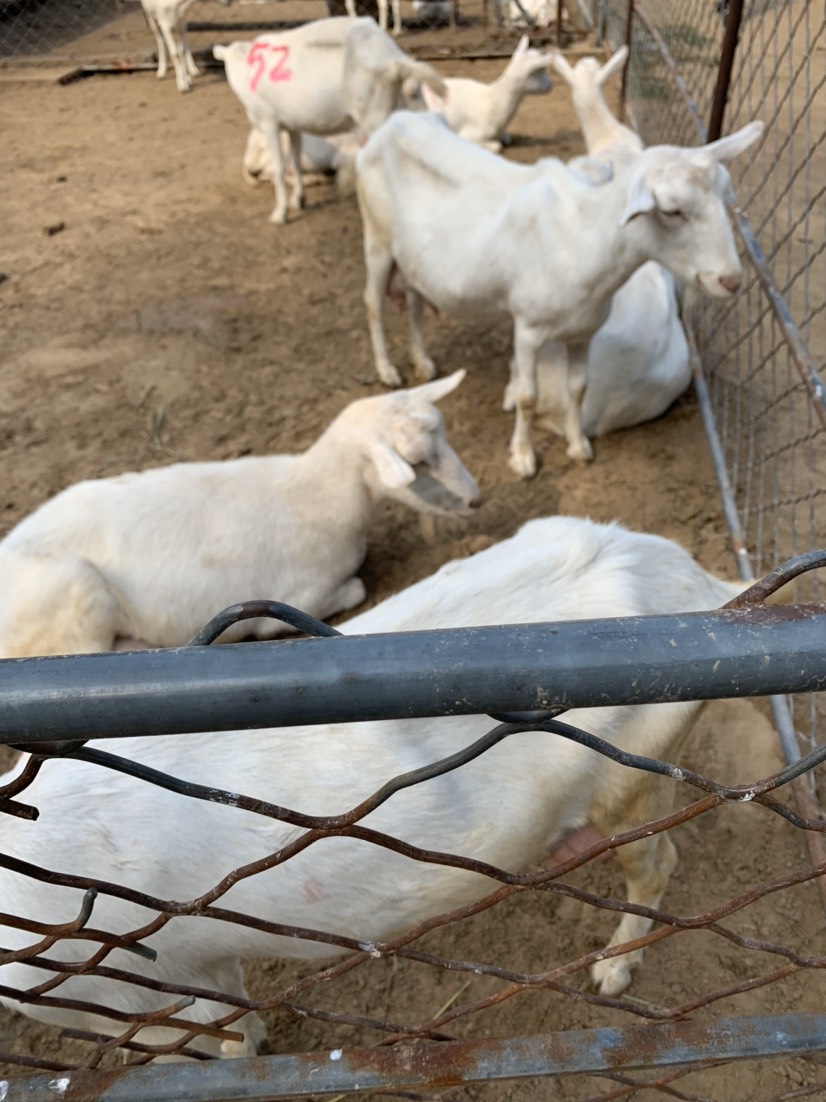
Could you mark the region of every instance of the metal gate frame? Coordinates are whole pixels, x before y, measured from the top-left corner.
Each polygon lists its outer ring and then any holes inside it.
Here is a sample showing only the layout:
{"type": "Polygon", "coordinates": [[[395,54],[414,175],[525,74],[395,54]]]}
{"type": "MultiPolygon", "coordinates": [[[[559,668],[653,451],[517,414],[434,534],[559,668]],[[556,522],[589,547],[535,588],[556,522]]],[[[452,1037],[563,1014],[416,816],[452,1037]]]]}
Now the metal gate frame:
{"type": "MultiPolygon", "coordinates": [[[[554,717],[571,707],[762,695],[768,692],[816,692],[826,690],[826,604],[767,607],[763,599],[792,578],[826,563],[826,550],[792,560],[718,612],[350,637],[298,615],[300,624],[332,637],[209,648],[208,643],[239,617],[285,614],[285,608],[261,601],[231,608],[211,622],[188,647],[175,650],[0,661],[0,741],[40,755],[106,755],[82,749],[84,738],[153,734],[167,736],[208,727],[217,730],[415,716],[488,713],[513,730],[562,730],[554,717]]],[[[99,1102],[263,1100],[340,1092],[449,1086],[505,1079],[604,1072],[629,1085],[628,1070],[655,1069],[655,1076],[635,1085],[658,1088],[709,1062],[826,1053],[826,1013],[725,1019],[709,1024],[663,1021],[617,1029],[593,1029],[531,1037],[327,1051],[200,1064],[72,1071],[0,1082],[2,1102],[99,1102]]],[[[826,744],[758,788],[717,789],[721,799],[763,802],[769,793],[826,760],[826,744]]],[[[567,734],[625,764],[692,781],[683,769],[622,752],[570,727],[567,734]]],[[[26,806],[7,799],[1,810],[28,817],[26,806]]],[[[807,879],[826,876],[826,864],[806,872],[807,879]]],[[[224,793],[210,790],[197,798],[223,801],[224,793]]],[[[808,830],[826,831],[823,819],[805,824],[808,830]]],[[[807,966],[826,969],[826,960],[813,959],[807,966]]]]}

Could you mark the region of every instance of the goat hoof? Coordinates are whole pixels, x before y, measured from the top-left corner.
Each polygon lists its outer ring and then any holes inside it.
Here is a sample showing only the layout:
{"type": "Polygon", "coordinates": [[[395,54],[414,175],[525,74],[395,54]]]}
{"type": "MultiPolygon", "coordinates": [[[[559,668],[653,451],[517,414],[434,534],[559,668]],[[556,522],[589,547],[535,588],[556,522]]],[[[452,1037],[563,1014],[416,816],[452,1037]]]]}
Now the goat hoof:
{"type": "Polygon", "coordinates": [[[390,363],[377,367],[377,373],[382,384],[388,387],[394,388],[402,386],[402,379],[398,370],[390,363]]]}
{"type": "Polygon", "coordinates": [[[433,361],[428,358],[418,358],[415,363],[415,376],[418,381],[427,382],[436,378],[437,370],[433,361]]]}
{"type": "Polygon", "coordinates": [[[244,1032],[244,1039],[240,1041],[225,1040],[220,1043],[220,1054],[222,1058],[236,1059],[255,1056],[266,1046],[267,1036],[267,1030],[264,1022],[254,1011],[230,1027],[244,1032]]]}
{"type": "Polygon", "coordinates": [[[633,954],[628,954],[620,957],[616,957],[599,961],[592,966],[591,975],[595,987],[604,997],[615,997],[621,994],[630,985],[633,965],[636,961],[633,954]]]}
{"type": "Polygon", "coordinates": [[[535,476],[537,469],[536,458],[533,450],[524,450],[519,452],[513,451],[510,456],[509,461],[510,468],[521,478],[531,478],[535,476]]]}
{"type": "Polygon", "coordinates": [[[581,443],[571,443],[566,451],[569,458],[582,462],[590,462],[593,458],[593,448],[588,440],[584,439],[581,443]]]}
{"type": "Polygon", "coordinates": [[[269,221],[274,224],[281,225],[286,224],[287,220],[287,214],[286,210],[281,210],[275,209],[269,217],[269,221]]]}

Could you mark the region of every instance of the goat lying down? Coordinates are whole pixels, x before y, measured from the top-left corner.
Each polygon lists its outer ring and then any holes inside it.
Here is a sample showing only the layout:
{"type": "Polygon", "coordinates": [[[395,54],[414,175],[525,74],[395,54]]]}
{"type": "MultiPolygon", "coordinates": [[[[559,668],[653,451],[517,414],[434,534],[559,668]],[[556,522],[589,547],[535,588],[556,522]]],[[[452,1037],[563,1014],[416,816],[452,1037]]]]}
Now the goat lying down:
{"type": "MultiPolygon", "coordinates": [[[[358,139],[353,131],[337,135],[330,135],[326,138],[307,133],[301,133],[300,152],[300,167],[305,185],[320,183],[341,173],[347,178],[352,178],[351,165],[359,146],[358,139]]],[[[254,185],[262,181],[273,181],[274,170],[267,140],[257,128],[252,128],[248,135],[242,162],[242,176],[246,183],[254,185]]],[[[289,137],[283,131],[281,137],[282,151],[288,156],[289,137]]],[[[287,163],[287,178],[291,176],[291,165],[287,163]]]]}
{"type": "MultiPolygon", "coordinates": [[[[582,430],[587,437],[601,436],[660,416],[689,385],[691,375],[688,344],[679,315],[675,281],[670,272],[652,261],[642,265],[614,295],[607,319],[592,338],[587,353],[586,385],[582,406],[582,430]]],[[[633,162],[644,147],[639,135],[613,117],[601,90],[605,82],[624,67],[629,49],[623,45],[603,66],[588,56],[571,67],[561,54],[554,55],[552,65],[571,88],[574,106],[584,136],[589,159],[605,162],[615,171],[633,162]]],[[[565,436],[567,355],[558,343],[551,341],[542,346],[537,357],[537,421],[540,426],[565,436]]],[[[513,410],[516,400],[508,387],[503,408],[513,410]]]]}
{"type": "Polygon", "coordinates": [[[501,151],[505,129],[515,114],[523,98],[530,94],[545,94],[551,91],[552,83],[547,70],[555,56],[530,47],[528,36],[524,34],[517,45],[511,58],[500,76],[489,84],[468,78],[445,78],[446,94],[442,97],[423,83],[421,91],[427,108],[442,115],[451,129],[461,136],[495,152],[501,151]]]}
{"type": "MultiPolygon", "coordinates": [[[[363,602],[366,588],[356,573],[363,560],[376,504],[390,498],[421,512],[468,514],[478,502],[478,487],[446,439],[442,416],[433,404],[460,385],[464,371],[446,378],[411,390],[361,399],[350,404],[305,453],[175,465],[75,484],[25,518],[0,544],[0,656],[7,657],[110,650],[119,636],[157,646],[181,646],[213,616],[228,605],[266,595],[323,618],[363,602]]],[[[225,641],[251,634],[266,638],[286,631],[273,620],[248,620],[226,631],[225,641]]]]}
{"type": "MultiPolygon", "coordinates": [[[[685,550],[668,540],[578,518],[558,517],[530,521],[514,537],[467,559],[456,561],[345,624],[346,634],[357,634],[705,610],[721,606],[743,589],[706,573],[685,550]]],[[[3,826],[3,850],[19,859],[124,885],[169,900],[195,899],[236,868],[274,853],[301,833],[291,826],[221,804],[189,800],[123,775],[69,759],[48,761],[25,796],[42,811],[36,823],[8,817],[3,826]]],[[[400,791],[365,819],[364,824],[421,847],[460,854],[515,871],[543,858],[557,839],[589,822],[607,836],[668,813],[673,800],[672,782],[613,763],[578,744],[547,735],[517,734],[456,771],[400,791]]],[[[469,745],[493,725],[487,716],[448,717],[119,740],[106,748],[174,775],[317,815],[346,812],[397,774],[430,764],[469,745]]],[[[481,897],[493,884],[480,874],[418,862],[354,838],[323,838],[269,871],[236,882],[217,904],[281,923],[328,931],[369,944],[397,935],[424,919],[481,897]]],[[[116,951],[106,962],[172,983],[244,994],[241,959],[280,956],[317,961],[337,952],[328,945],[291,936],[274,936],[205,918],[178,917],[146,940],[159,953],[156,964],[116,951]]],[[[631,752],[674,760],[701,706],[698,702],[574,710],[565,719],[631,752]]],[[[656,833],[618,851],[631,902],[656,908],[677,860],[668,835],[656,833]]],[[[0,867],[0,897],[5,911],[52,924],[68,921],[80,911],[80,891],[31,880],[0,867]]],[[[176,997],[97,976],[74,976],[59,990],[62,996],[140,1013],[166,1006],[176,997]]],[[[123,932],[146,923],[147,910],[101,892],[95,906],[93,926],[123,932]]],[[[616,995],[626,987],[640,951],[597,962],[592,973],[603,994],[616,995]]],[[[251,1054],[264,1034],[263,1023],[252,1014],[239,1023],[248,1038],[244,1044],[199,1038],[196,1047],[226,1055],[251,1054]]],[[[46,1021],[111,1032],[113,1026],[84,1011],[28,1006],[23,1011],[46,1021]]],[[[50,973],[17,962],[0,968],[0,985],[21,989],[44,982],[50,973]]],[[[646,918],[625,914],[609,944],[639,938],[651,925],[646,918]]],[[[204,1023],[227,1012],[201,998],[178,1017],[204,1023]]],[[[89,945],[75,940],[49,948],[51,958],[78,961],[90,955],[89,945]]],[[[2,943],[11,950],[29,944],[37,935],[5,928],[2,943]]],[[[152,1043],[170,1040],[170,1031],[143,1029],[137,1039],[152,1043]]],[[[547,930],[549,962],[554,957],[553,930],[547,930]]]]}
{"type": "Polygon", "coordinates": [[[473,316],[497,311],[512,315],[514,326],[514,354],[510,396],[517,411],[509,458],[514,472],[528,478],[537,471],[531,433],[537,390],[537,357],[546,341],[560,341],[567,353],[564,426],[569,457],[590,460],[593,451],[582,429],[581,416],[589,340],[607,319],[612,296],[645,261],[656,260],[678,277],[711,297],[730,298],[739,288],[741,269],[725,205],[731,182],[722,164],[750,147],[763,133],[762,123],[752,123],[732,135],[697,149],[663,146],[647,148],[607,183],[595,185],[551,157],[530,165],[512,164],[458,137],[433,113],[398,112],[374,133],[356,157],[356,189],[363,222],[366,271],[365,301],[377,375],[388,386],[400,385],[400,375],[388,357],[382,314],[384,296],[396,267],[406,284],[411,354],[418,378],[432,378],[437,370],[426,350],[422,325],[425,300],[446,313],[473,316]]]}
{"type": "MultiPolygon", "coordinates": [[[[581,409],[582,430],[587,437],[597,437],[659,417],[689,385],[691,378],[688,343],[679,317],[674,278],[658,264],[648,261],[614,294],[607,320],[591,340],[587,355],[586,386],[581,409]]],[[[564,348],[554,342],[546,342],[538,353],[536,418],[538,427],[565,436],[567,361],[564,348]]],[[[508,392],[504,404],[505,409],[513,409],[513,400],[508,392]]]]}

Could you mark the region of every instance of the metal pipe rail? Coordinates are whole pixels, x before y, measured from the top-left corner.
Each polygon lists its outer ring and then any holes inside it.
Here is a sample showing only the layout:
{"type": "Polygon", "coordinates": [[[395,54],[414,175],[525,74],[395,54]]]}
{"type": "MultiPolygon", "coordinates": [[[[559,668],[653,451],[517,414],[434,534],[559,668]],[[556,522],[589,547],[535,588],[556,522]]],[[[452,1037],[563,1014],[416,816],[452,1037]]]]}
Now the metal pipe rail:
{"type": "Polygon", "coordinates": [[[466,1041],[387,1048],[332,1050],[239,1060],[92,1071],[83,1070],[2,1082],[5,1102],[140,1102],[257,1102],[342,1092],[455,1086],[511,1079],[706,1064],[713,1061],[794,1056],[822,1051],[826,1034],[826,1015],[792,1014],[774,1017],[724,1019],[713,1023],[676,1023],[573,1031],[528,1037],[466,1041]]]}
{"type": "Polygon", "coordinates": [[[41,744],[57,739],[82,739],[447,715],[562,710],[578,707],[811,692],[826,689],[826,604],[766,607],[740,599],[720,611],[677,615],[472,628],[208,647],[0,661],[0,744],[41,744]]]}

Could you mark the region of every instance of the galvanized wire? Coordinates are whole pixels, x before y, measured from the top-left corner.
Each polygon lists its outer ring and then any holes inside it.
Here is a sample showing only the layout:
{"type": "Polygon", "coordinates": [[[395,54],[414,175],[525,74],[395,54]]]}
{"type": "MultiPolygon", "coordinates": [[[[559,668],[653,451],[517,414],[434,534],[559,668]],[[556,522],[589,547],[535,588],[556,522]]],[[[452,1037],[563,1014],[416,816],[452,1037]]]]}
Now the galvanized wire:
{"type": "MultiPolygon", "coordinates": [[[[797,550],[826,544],[826,389],[822,380],[826,343],[824,240],[826,236],[826,10],[803,0],[745,0],[725,110],[724,131],[729,132],[757,117],[768,125],[763,144],[730,166],[739,207],[734,210],[744,268],[744,287],[734,302],[721,306],[691,295],[683,312],[695,338],[706,382],[706,422],[718,431],[718,478],[731,499],[727,509],[738,559],[759,574],[797,550]]],[[[694,0],[676,6],[663,0],[638,0],[634,7],[627,93],[630,114],[646,141],[694,145],[704,140],[714,98],[729,6],[694,0]]],[[[791,699],[787,742],[798,740],[801,752],[816,745],[825,718],[822,701],[791,699]]],[[[608,44],[615,48],[623,41],[629,3],[607,1],[606,23],[608,44]]],[[[823,583],[811,576],[797,591],[801,600],[816,599],[823,583]]]]}
{"type": "MultiPolygon", "coordinates": [[[[0,0],[0,59],[19,62],[44,59],[114,67],[114,71],[130,67],[152,67],[155,61],[154,39],[144,23],[139,0],[0,0]]],[[[426,54],[436,49],[441,56],[488,53],[507,55],[525,26],[537,37],[559,41],[562,35],[582,35],[587,28],[588,8],[583,0],[476,0],[401,0],[403,48],[426,54]]],[[[212,64],[211,49],[214,44],[237,38],[250,38],[256,33],[291,28],[322,17],[347,14],[344,0],[193,0],[185,14],[189,40],[200,61],[212,64]]],[[[378,0],[355,0],[355,13],[379,18],[378,0]]],[[[393,28],[391,4],[388,0],[389,29],[393,28]]]]}

